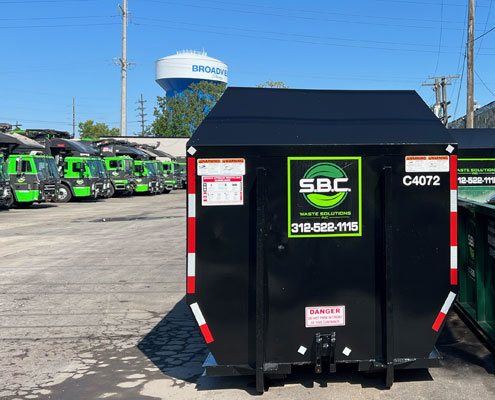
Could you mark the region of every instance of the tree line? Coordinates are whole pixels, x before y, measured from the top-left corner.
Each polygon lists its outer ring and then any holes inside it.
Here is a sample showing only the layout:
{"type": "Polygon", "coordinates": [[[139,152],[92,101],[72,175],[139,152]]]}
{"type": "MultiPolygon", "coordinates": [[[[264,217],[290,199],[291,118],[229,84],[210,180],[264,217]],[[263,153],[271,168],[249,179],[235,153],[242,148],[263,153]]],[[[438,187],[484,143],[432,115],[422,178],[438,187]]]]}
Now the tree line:
{"type": "MultiPolygon", "coordinates": [[[[223,94],[226,88],[226,83],[216,83],[205,81],[191,84],[187,90],[169,97],[165,96],[157,96],[157,103],[153,113],[155,118],[151,124],[145,128],[144,136],[152,136],[165,137],[169,136],[180,137],[190,137],[195,131],[223,94]]],[[[92,120],[78,123],[80,138],[97,139],[104,136],[119,136],[119,128],[111,128],[104,123],[99,123],[92,120]]],[[[288,88],[283,81],[267,81],[263,83],[256,86],[258,87],[271,88],[288,88]]]]}

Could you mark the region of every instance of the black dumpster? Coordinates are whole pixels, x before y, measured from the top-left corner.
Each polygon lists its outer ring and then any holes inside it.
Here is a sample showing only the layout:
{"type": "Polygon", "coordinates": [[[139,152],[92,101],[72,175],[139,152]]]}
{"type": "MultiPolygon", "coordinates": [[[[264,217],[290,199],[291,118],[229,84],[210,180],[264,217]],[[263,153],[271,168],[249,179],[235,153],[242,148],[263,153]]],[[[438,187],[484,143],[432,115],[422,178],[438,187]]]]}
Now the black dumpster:
{"type": "Polygon", "coordinates": [[[439,356],[434,347],[445,317],[455,297],[457,280],[456,181],[456,145],[446,130],[414,91],[330,91],[242,88],[229,88],[188,143],[187,300],[211,353],[205,362],[206,376],[256,374],[257,390],[263,392],[265,377],[290,374],[293,365],[313,364],[317,373],[327,370],[335,371],[338,363],[356,363],[361,371],[385,370],[387,387],[392,385],[394,369],[438,366],[439,356]]]}

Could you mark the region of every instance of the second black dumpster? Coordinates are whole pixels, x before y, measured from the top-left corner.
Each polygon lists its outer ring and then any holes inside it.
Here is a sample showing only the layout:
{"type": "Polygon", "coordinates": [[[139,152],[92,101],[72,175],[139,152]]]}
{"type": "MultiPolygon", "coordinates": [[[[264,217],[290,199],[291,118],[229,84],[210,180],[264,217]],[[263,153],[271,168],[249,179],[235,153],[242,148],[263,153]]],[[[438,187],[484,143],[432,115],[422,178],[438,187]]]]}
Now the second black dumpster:
{"type": "Polygon", "coordinates": [[[457,276],[456,189],[456,146],[446,130],[414,91],[327,91],[275,89],[229,88],[188,143],[188,213],[187,300],[211,353],[205,363],[207,375],[255,374],[259,392],[265,389],[265,376],[289,374],[293,365],[313,364],[317,373],[327,370],[335,371],[338,363],[357,363],[360,371],[385,369],[387,386],[393,385],[394,369],[438,366],[439,356],[434,346],[456,293],[457,276]]]}

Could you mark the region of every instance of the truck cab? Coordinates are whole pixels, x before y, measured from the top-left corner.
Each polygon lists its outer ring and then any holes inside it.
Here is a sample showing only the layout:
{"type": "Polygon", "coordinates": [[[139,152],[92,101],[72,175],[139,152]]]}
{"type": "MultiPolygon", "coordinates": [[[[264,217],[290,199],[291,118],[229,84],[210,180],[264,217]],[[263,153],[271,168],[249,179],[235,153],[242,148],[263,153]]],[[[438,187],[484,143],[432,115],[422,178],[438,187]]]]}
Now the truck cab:
{"type": "Polygon", "coordinates": [[[29,206],[35,202],[40,203],[49,200],[56,200],[60,186],[60,177],[57,170],[54,158],[50,156],[42,155],[20,154],[13,154],[8,157],[7,167],[13,194],[13,199],[17,206],[29,206]]]}
{"type": "Polygon", "coordinates": [[[155,192],[154,186],[156,186],[156,181],[157,181],[156,177],[152,177],[150,170],[151,167],[146,164],[146,160],[134,160],[134,168],[136,180],[136,184],[135,193],[149,193],[154,194],[155,192]]]}
{"type": "Polygon", "coordinates": [[[0,153],[4,156],[7,166],[6,170],[10,181],[10,186],[12,197],[7,204],[14,203],[19,207],[27,207],[31,205],[35,202],[42,202],[50,200],[55,201],[58,195],[58,191],[60,186],[60,178],[56,167],[54,158],[46,154],[46,149],[37,142],[17,133],[10,132],[0,133],[0,153]]]}
{"type": "Polygon", "coordinates": [[[147,169],[149,174],[150,180],[150,193],[155,194],[162,193],[164,189],[163,177],[159,172],[157,166],[157,162],[154,160],[148,160],[143,162],[147,169]]]}

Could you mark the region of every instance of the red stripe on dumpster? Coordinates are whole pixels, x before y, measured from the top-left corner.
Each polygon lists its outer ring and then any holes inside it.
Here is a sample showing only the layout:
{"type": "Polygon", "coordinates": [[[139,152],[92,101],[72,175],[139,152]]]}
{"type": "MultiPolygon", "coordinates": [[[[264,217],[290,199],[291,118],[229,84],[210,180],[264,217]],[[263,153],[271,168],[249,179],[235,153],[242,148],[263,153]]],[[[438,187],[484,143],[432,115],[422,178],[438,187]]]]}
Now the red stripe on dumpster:
{"type": "Polygon", "coordinates": [[[188,180],[187,185],[189,195],[190,194],[195,194],[196,186],[196,159],[192,157],[189,157],[187,161],[188,163],[188,180]]]}
{"type": "Polygon", "coordinates": [[[195,277],[193,276],[188,276],[187,279],[187,293],[192,294],[190,293],[195,293],[195,277]]]}
{"type": "Polygon", "coordinates": [[[207,325],[208,324],[205,324],[200,326],[201,331],[204,337],[207,344],[208,344],[214,341],[213,337],[207,325]]]}
{"type": "Polygon", "coordinates": [[[450,155],[450,189],[453,190],[457,190],[457,157],[456,155],[452,155],[451,157],[450,155]]]}
{"type": "Polygon", "coordinates": [[[451,285],[456,285],[458,284],[457,269],[451,269],[450,277],[451,285]]]}
{"type": "Polygon", "coordinates": [[[188,219],[188,253],[195,253],[196,251],[196,218],[192,217],[191,217],[189,218],[188,219]]]}
{"type": "Polygon", "coordinates": [[[437,317],[432,327],[433,330],[437,332],[440,328],[445,318],[446,314],[440,312],[437,317]]]}
{"type": "Polygon", "coordinates": [[[454,300],[455,300],[456,294],[450,291],[443,305],[432,326],[432,329],[437,332],[440,328],[449,310],[452,305],[454,300]]]}

